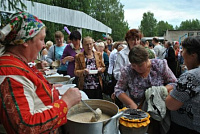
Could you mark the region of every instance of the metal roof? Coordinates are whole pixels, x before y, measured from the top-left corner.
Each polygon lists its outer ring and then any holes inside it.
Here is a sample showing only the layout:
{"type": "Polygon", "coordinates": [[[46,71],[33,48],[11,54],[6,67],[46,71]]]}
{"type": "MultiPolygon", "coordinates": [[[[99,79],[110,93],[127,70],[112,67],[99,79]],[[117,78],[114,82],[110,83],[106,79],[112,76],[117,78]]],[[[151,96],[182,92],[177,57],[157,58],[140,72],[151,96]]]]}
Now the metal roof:
{"type": "MultiPolygon", "coordinates": [[[[34,3],[34,7],[31,1],[22,0],[23,3],[27,6],[27,10],[24,10],[38,17],[39,19],[48,21],[56,23],[64,24],[70,26],[75,26],[73,27],[88,29],[101,32],[112,34],[112,29],[105,25],[103,23],[80,11],[63,8],[55,6],[52,6],[44,4],[33,2],[34,3]]],[[[2,7],[0,7],[0,11],[5,12],[11,13],[15,13],[17,11],[12,10],[10,11],[7,9],[9,8],[5,9],[2,7]]],[[[5,1],[7,6],[8,8],[8,3],[9,2],[5,1]]]]}
{"type": "MultiPolygon", "coordinates": [[[[154,37],[142,37],[142,39],[147,40],[153,40],[154,37]]],[[[158,37],[158,40],[164,40],[164,37],[158,37]]]]}

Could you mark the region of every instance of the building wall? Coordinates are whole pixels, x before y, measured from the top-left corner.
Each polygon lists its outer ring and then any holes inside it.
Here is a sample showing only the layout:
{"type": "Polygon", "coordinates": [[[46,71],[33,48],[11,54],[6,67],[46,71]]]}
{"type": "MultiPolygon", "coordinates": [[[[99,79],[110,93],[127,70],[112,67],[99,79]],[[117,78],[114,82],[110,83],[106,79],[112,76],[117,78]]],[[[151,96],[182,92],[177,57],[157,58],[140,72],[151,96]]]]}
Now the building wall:
{"type": "Polygon", "coordinates": [[[164,39],[170,41],[170,42],[175,41],[179,41],[179,42],[183,41],[186,37],[191,36],[195,36],[200,35],[200,30],[167,30],[164,36],[164,39]]]}

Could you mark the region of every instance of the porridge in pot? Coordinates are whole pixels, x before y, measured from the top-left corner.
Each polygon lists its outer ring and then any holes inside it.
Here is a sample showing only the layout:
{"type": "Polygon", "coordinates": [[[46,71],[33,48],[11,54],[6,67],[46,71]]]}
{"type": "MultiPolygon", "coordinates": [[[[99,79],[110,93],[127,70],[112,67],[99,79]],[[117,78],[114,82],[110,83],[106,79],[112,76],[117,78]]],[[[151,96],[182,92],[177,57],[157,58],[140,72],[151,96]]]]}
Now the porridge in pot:
{"type": "MultiPolygon", "coordinates": [[[[85,112],[83,113],[75,114],[67,118],[69,119],[69,120],[77,122],[87,123],[92,122],[91,120],[94,115],[94,113],[92,112],[85,112]]],[[[107,115],[103,113],[102,112],[101,118],[96,122],[100,122],[108,119],[112,117],[108,115],[107,115]]]]}

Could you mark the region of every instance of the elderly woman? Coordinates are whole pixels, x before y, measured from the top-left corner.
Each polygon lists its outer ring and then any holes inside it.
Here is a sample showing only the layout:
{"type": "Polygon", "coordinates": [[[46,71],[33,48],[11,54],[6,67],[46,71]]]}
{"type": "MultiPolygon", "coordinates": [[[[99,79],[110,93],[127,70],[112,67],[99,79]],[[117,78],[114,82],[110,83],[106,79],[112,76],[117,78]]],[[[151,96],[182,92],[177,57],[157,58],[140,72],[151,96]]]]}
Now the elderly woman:
{"type": "Polygon", "coordinates": [[[152,59],[148,59],[148,53],[144,47],[140,45],[136,45],[138,46],[133,47],[130,52],[128,56],[129,56],[129,60],[131,64],[125,67],[121,70],[121,75],[115,87],[115,94],[122,103],[128,107],[132,108],[133,109],[137,109],[139,105],[143,102],[145,90],[153,86],[164,86],[167,88],[168,92],[173,89],[177,80],[176,78],[168,66],[166,60],[152,59]],[[124,92],[128,91],[129,95],[128,95],[124,92]]]}
{"type": "Polygon", "coordinates": [[[45,46],[41,52],[41,58],[39,59],[44,60],[46,60],[48,53],[48,52],[50,48],[53,44],[53,42],[51,41],[47,41],[45,46]]]}
{"type": "Polygon", "coordinates": [[[97,42],[97,51],[101,53],[103,57],[104,65],[105,63],[106,68],[108,68],[109,64],[109,57],[107,53],[105,51],[104,53],[105,45],[103,42],[99,42],[98,44],[97,42]]]}
{"type": "Polygon", "coordinates": [[[199,105],[200,101],[200,70],[199,65],[200,67],[200,37],[198,36],[196,37],[189,37],[184,40],[182,44],[183,50],[182,55],[184,59],[184,62],[188,69],[188,71],[180,76],[178,80],[177,86],[171,91],[166,100],[166,104],[169,110],[171,110],[171,118],[172,122],[171,127],[169,133],[186,134],[195,134],[200,133],[200,112],[199,114],[200,109],[199,105]]]}
{"type": "Polygon", "coordinates": [[[76,88],[71,89],[66,92],[59,100],[58,98],[58,94],[52,85],[50,85],[40,72],[35,68],[30,68],[27,63],[33,61],[37,58],[37,55],[45,45],[44,41],[46,34],[46,30],[45,26],[37,17],[25,12],[20,12],[11,15],[9,22],[1,31],[1,36],[0,40],[5,47],[5,52],[0,58],[0,116],[1,122],[6,130],[10,134],[21,133],[36,134],[43,133],[56,132],[58,127],[68,122],[66,116],[69,109],[74,105],[80,102],[81,98],[80,91],[76,88]]]}
{"type": "Polygon", "coordinates": [[[83,39],[83,44],[84,52],[77,54],[75,58],[75,70],[74,72],[77,77],[79,77],[78,87],[86,93],[90,99],[102,99],[102,80],[101,75],[105,70],[105,66],[103,62],[101,53],[95,51],[94,53],[93,50],[93,40],[92,38],[88,36],[83,39]],[[97,72],[91,72],[95,70],[97,70],[97,72]]]}

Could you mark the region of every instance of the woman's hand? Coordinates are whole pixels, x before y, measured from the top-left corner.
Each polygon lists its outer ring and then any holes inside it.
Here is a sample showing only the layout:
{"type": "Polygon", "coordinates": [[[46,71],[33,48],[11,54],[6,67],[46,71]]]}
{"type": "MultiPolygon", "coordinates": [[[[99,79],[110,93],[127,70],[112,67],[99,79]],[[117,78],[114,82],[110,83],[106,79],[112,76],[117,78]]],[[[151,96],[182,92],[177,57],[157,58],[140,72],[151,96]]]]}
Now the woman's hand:
{"type": "Polygon", "coordinates": [[[44,67],[48,67],[49,65],[47,62],[42,60],[41,62],[40,60],[40,62],[36,64],[36,68],[39,69],[47,69],[44,67]]]}
{"type": "Polygon", "coordinates": [[[115,100],[116,96],[115,97],[115,93],[112,93],[111,98],[113,100],[115,100]]]}
{"type": "Polygon", "coordinates": [[[47,61],[42,60],[41,63],[43,68],[50,66],[49,65],[47,61]]]}
{"type": "Polygon", "coordinates": [[[89,74],[89,70],[88,69],[84,69],[84,75],[88,75],[89,74]]]}
{"type": "Polygon", "coordinates": [[[124,104],[132,109],[137,109],[138,107],[134,101],[125,93],[121,93],[118,97],[119,100],[124,104]]]}
{"type": "Polygon", "coordinates": [[[74,61],[74,57],[72,56],[66,56],[63,60],[62,58],[62,62],[64,65],[67,61],[70,62],[74,61]]]}
{"type": "Polygon", "coordinates": [[[81,94],[78,88],[71,88],[67,90],[64,94],[61,99],[66,102],[68,109],[69,109],[73,106],[77,104],[81,101],[81,94]]]}
{"type": "Polygon", "coordinates": [[[55,88],[58,87],[62,87],[64,85],[62,84],[53,84],[54,89],[55,88]]]}
{"type": "Polygon", "coordinates": [[[102,70],[102,68],[100,66],[98,69],[98,73],[103,73],[102,70]]]}
{"type": "Polygon", "coordinates": [[[46,73],[44,72],[49,70],[50,69],[45,68],[49,66],[49,64],[45,61],[40,61],[40,62],[36,64],[36,68],[41,72],[44,74],[46,73]]]}
{"type": "Polygon", "coordinates": [[[164,86],[167,88],[168,93],[169,93],[173,90],[173,86],[168,84],[169,85],[164,86]]]}

